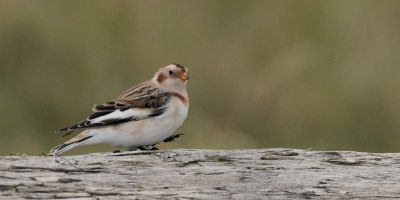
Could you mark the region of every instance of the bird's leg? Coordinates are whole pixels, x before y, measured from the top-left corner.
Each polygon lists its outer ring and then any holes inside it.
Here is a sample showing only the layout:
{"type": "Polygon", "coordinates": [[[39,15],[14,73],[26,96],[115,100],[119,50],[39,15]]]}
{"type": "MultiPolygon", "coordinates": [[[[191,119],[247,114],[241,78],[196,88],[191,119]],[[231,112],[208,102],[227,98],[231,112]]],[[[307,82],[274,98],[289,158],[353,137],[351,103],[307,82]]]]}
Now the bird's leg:
{"type": "Polygon", "coordinates": [[[153,146],[156,144],[153,145],[141,146],[137,147],[137,149],[144,151],[154,150],[158,150],[158,148],[153,146]]]}
{"type": "Polygon", "coordinates": [[[158,150],[160,149],[154,146],[153,145],[151,149],[148,150],[158,150]]]}
{"type": "MultiPolygon", "coordinates": [[[[154,144],[145,146],[140,146],[135,148],[129,149],[127,150],[129,151],[133,151],[138,149],[143,151],[148,150],[158,150],[160,149],[154,146],[158,144],[159,143],[154,144]]],[[[171,142],[175,140],[175,139],[180,137],[180,136],[184,134],[174,134],[163,140],[163,142],[171,142]]]]}
{"type": "Polygon", "coordinates": [[[149,150],[149,146],[148,145],[146,146],[140,146],[136,148],[143,151],[145,150],[149,150]]]}
{"type": "Polygon", "coordinates": [[[127,151],[135,151],[142,150],[146,150],[144,146],[139,146],[141,147],[131,147],[127,148],[126,152],[127,151]]]}
{"type": "Polygon", "coordinates": [[[184,134],[175,134],[173,135],[172,135],[165,139],[164,142],[171,142],[175,140],[175,139],[180,137],[180,136],[184,134]]]}

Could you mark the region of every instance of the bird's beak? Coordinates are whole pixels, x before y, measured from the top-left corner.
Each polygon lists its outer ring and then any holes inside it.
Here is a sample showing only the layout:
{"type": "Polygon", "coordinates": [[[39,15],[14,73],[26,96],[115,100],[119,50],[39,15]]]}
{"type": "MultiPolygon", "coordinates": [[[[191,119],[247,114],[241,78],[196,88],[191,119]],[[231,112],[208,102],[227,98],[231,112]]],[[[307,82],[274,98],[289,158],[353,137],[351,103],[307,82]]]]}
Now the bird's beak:
{"type": "Polygon", "coordinates": [[[186,72],[184,72],[180,77],[181,80],[185,81],[189,79],[188,73],[186,72]]]}

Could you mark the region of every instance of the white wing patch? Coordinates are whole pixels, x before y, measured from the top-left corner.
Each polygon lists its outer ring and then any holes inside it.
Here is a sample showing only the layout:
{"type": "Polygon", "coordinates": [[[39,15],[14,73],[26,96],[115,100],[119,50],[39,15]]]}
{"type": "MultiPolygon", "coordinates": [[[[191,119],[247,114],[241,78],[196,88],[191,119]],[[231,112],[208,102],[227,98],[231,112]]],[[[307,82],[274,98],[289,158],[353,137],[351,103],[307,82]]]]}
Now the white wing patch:
{"type": "Polygon", "coordinates": [[[151,110],[147,109],[141,109],[133,108],[135,109],[130,109],[123,111],[118,110],[118,109],[113,112],[106,115],[102,116],[89,120],[91,124],[97,123],[101,123],[110,120],[117,120],[115,119],[121,120],[131,118],[142,118],[147,116],[151,114],[151,110]]]}

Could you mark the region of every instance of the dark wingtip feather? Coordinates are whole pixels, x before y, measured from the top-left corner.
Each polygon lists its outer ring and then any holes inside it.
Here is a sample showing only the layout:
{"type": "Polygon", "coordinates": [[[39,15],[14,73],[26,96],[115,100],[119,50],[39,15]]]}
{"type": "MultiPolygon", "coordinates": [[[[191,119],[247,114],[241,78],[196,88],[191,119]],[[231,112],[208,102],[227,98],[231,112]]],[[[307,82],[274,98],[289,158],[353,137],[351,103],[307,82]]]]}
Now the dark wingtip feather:
{"type": "Polygon", "coordinates": [[[71,127],[66,127],[55,131],[55,133],[62,132],[67,130],[71,127]]]}
{"type": "Polygon", "coordinates": [[[63,128],[55,131],[55,133],[66,131],[73,130],[81,128],[82,124],[86,122],[86,120],[82,121],[74,125],[63,128]]]}
{"type": "Polygon", "coordinates": [[[80,143],[94,136],[88,136],[78,141],[66,144],[65,143],[58,145],[50,150],[49,154],[48,155],[58,156],[67,151],[75,147],[80,143]]]}
{"type": "Polygon", "coordinates": [[[63,134],[61,138],[63,138],[73,133],[75,131],[73,130],[71,131],[70,131],[66,133],[64,135],[63,134]]]}
{"type": "Polygon", "coordinates": [[[110,112],[96,112],[92,114],[88,117],[89,120],[99,117],[112,113],[110,112]]]}

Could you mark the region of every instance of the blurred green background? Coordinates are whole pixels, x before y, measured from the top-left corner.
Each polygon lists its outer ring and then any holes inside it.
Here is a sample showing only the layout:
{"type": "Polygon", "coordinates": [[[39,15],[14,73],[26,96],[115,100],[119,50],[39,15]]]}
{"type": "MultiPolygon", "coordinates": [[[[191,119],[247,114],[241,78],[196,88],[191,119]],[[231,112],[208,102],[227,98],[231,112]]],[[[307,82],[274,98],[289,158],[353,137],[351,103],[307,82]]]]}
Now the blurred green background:
{"type": "MultiPolygon", "coordinates": [[[[294,148],[312,148],[318,150],[350,150],[380,152],[400,152],[400,1],[333,0],[329,1],[246,1],[202,1],[0,1],[0,141],[0,154],[6,155],[11,152],[42,153],[65,140],[53,131],[88,117],[91,112],[91,107],[113,99],[125,90],[152,77],[159,68],[170,63],[178,63],[190,68],[190,80],[188,86],[191,106],[187,120],[177,132],[186,134],[171,144],[162,144],[160,148],[214,148],[218,149],[279,147],[294,148]]],[[[112,151],[106,144],[76,148],[67,154],[78,154],[97,151],[112,151]]]]}

